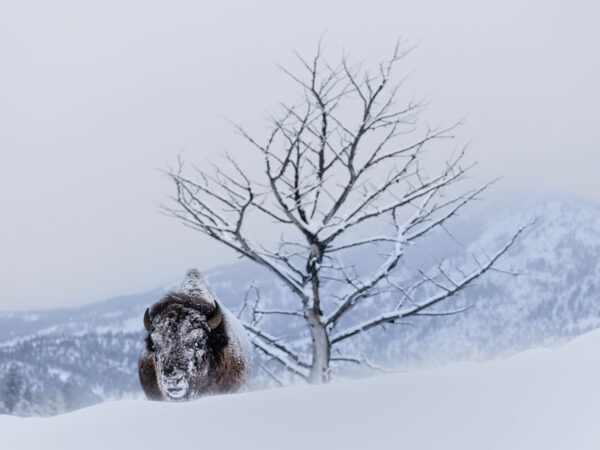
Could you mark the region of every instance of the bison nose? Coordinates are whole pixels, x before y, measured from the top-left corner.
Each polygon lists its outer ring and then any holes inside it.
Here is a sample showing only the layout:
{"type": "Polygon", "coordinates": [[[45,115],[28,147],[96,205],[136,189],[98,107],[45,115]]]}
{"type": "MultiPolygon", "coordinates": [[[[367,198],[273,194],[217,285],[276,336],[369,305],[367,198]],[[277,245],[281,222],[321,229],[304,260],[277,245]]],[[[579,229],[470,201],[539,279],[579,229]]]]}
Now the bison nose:
{"type": "Polygon", "coordinates": [[[182,388],[178,387],[170,387],[166,389],[169,394],[174,397],[178,397],[179,395],[180,394],[184,394],[185,392],[186,391],[182,388]]]}
{"type": "Polygon", "coordinates": [[[168,395],[171,399],[180,399],[184,397],[187,393],[187,388],[183,387],[171,386],[165,389],[168,395]]]}
{"type": "Polygon", "coordinates": [[[186,396],[189,386],[185,375],[186,374],[179,370],[173,370],[168,372],[165,370],[162,384],[165,392],[171,399],[180,399],[186,396]]]}

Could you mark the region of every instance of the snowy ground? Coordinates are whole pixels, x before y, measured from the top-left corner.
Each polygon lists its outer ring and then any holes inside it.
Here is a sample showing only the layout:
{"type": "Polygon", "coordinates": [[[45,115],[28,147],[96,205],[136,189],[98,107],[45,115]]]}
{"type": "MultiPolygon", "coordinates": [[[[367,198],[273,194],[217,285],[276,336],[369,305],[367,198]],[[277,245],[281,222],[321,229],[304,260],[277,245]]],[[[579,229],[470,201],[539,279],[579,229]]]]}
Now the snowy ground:
{"type": "Polygon", "coordinates": [[[244,449],[370,449],[379,446],[385,449],[453,449],[462,450],[501,449],[505,450],[600,449],[600,330],[579,338],[558,349],[529,351],[508,359],[481,364],[459,364],[432,370],[396,374],[357,381],[346,381],[318,387],[306,386],[209,398],[184,404],[125,401],[106,403],[53,418],[23,418],[0,416],[0,448],[9,450],[26,449],[189,449],[193,448],[244,449]]]}

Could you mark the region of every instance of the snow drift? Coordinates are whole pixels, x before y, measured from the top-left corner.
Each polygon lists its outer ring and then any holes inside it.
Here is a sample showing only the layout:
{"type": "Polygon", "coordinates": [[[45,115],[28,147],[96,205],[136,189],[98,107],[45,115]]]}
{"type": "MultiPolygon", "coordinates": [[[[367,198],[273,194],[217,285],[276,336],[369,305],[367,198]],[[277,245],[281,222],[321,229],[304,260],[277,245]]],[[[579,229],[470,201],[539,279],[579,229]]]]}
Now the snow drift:
{"type": "Polygon", "coordinates": [[[556,349],[532,350],[506,359],[477,364],[471,363],[457,364],[436,369],[399,373],[357,381],[345,381],[323,386],[306,386],[205,398],[187,403],[160,403],[137,400],[110,402],[51,418],[26,418],[0,416],[2,448],[14,450],[44,449],[177,449],[200,448],[241,449],[351,449],[388,448],[480,450],[485,449],[529,450],[534,449],[599,449],[600,441],[597,426],[600,416],[600,392],[597,381],[600,375],[600,331],[594,331],[556,349]]]}

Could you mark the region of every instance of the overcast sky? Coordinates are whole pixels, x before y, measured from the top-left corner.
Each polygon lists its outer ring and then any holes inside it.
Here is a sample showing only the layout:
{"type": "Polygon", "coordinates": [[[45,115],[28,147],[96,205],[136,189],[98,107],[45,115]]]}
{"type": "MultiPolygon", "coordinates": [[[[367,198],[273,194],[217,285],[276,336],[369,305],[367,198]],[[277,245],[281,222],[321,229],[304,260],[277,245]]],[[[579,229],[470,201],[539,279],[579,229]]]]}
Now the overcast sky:
{"type": "Polygon", "coordinates": [[[206,268],[233,260],[233,255],[160,213],[158,206],[171,191],[161,172],[183,149],[185,157],[201,164],[226,149],[244,162],[251,151],[234,135],[226,118],[259,130],[266,112],[297,89],[275,66],[292,64],[292,48],[310,56],[323,32],[329,54],[336,58],[345,48],[358,59],[375,62],[389,53],[399,35],[421,44],[403,64],[402,71],[412,72],[410,87],[417,94],[434,93],[434,103],[427,114],[428,121],[449,123],[468,114],[468,123],[458,131],[463,142],[471,141],[471,157],[481,163],[477,169],[482,177],[504,175],[503,189],[567,194],[600,201],[600,88],[599,1],[508,0],[483,2],[479,0],[363,1],[138,1],[0,1],[0,310],[39,308],[82,304],[116,295],[144,291],[176,279],[190,267],[206,268]]]}

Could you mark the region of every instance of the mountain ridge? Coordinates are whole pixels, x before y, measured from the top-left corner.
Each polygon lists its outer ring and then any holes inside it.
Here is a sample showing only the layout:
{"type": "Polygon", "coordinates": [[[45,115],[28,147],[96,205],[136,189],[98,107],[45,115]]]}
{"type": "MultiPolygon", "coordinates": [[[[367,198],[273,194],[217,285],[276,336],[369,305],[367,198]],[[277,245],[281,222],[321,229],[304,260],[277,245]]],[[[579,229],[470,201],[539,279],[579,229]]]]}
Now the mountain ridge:
{"type": "MultiPolygon", "coordinates": [[[[489,273],[456,297],[444,303],[443,309],[471,308],[466,312],[455,316],[422,318],[408,326],[393,326],[374,330],[347,344],[347,349],[368,354],[374,364],[399,369],[435,366],[463,360],[478,361],[507,355],[538,346],[556,345],[600,326],[600,263],[596,255],[600,254],[600,207],[587,202],[551,200],[531,206],[531,202],[478,210],[476,216],[464,214],[456,220],[448,231],[458,237],[441,245],[440,236],[432,236],[416,246],[399,275],[405,274],[413,261],[424,267],[436,263],[439,258],[449,257],[448,264],[465,267],[474,263],[469,255],[493,251],[518,227],[539,218],[497,265],[500,271],[489,273]]],[[[0,412],[23,415],[53,414],[110,399],[141,396],[137,378],[137,361],[144,334],[142,320],[143,310],[177,285],[170,283],[141,294],[120,296],[75,308],[62,308],[55,310],[0,313],[0,412]],[[7,406],[6,395],[14,397],[7,406]]],[[[205,273],[221,299],[233,312],[239,306],[249,285],[261,286],[261,295],[268,301],[289,301],[292,295],[263,269],[250,262],[240,262],[233,265],[219,267],[205,273]]],[[[258,367],[255,371],[254,386],[264,386],[267,381],[258,367]]],[[[287,323],[274,323],[275,328],[290,333],[297,329],[287,323]]],[[[364,372],[341,367],[337,369],[352,376],[364,372]]]]}

